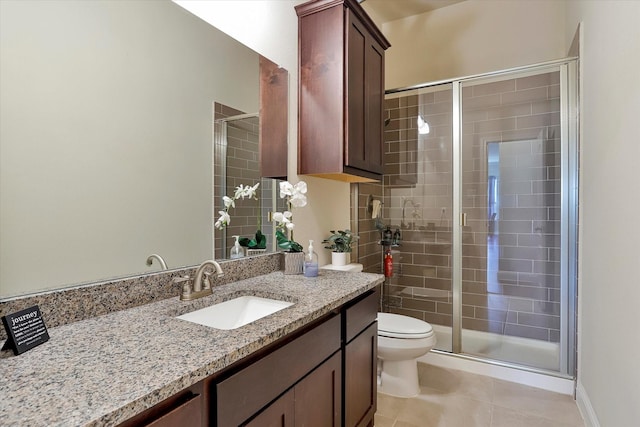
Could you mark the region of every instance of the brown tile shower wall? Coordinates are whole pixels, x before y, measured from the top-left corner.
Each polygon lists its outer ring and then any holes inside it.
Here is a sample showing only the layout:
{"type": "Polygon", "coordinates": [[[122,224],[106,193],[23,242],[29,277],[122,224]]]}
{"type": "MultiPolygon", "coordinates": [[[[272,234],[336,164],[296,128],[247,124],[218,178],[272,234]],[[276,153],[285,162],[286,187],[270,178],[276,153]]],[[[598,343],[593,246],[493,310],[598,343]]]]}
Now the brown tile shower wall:
{"type": "Polygon", "coordinates": [[[402,245],[391,252],[394,258],[394,276],[387,280],[386,302],[388,311],[412,316],[436,324],[451,326],[452,309],[451,254],[451,238],[450,225],[452,201],[452,155],[451,151],[452,131],[452,93],[448,86],[432,92],[386,100],[385,104],[390,122],[385,128],[385,142],[384,211],[385,223],[391,225],[393,229],[399,228],[402,234],[402,245]],[[418,136],[417,121],[418,113],[430,125],[430,134],[418,136]]]}
{"type": "Polygon", "coordinates": [[[381,237],[375,222],[366,208],[369,196],[383,200],[383,216],[381,223],[391,226],[393,231],[400,228],[403,238],[402,247],[393,249],[395,275],[385,283],[384,302],[386,311],[405,314],[439,324],[451,325],[451,272],[450,268],[451,236],[449,229],[451,206],[451,90],[422,95],[419,103],[418,95],[385,100],[385,106],[390,122],[385,127],[385,163],[384,186],[377,184],[360,184],[359,191],[360,262],[364,264],[365,271],[382,272],[382,248],[378,243],[381,237]],[[419,141],[415,123],[418,112],[422,112],[421,104],[429,104],[428,120],[431,126],[431,132],[428,138],[419,141]],[[443,216],[440,207],[446,207],[443,216]]]}
{"type": "MultiPolygon", "coordinates": [[[[559,79],[556,72],[463,88],[463,205],[470,221],[463,231],[463,293],[462,304],[463,328],[558,342],[559,338],[559,224],[560,204],[559,79]],[[488,240],[487,201],[487,142],[498,142],[500,154],[500,209],[494,226],[498,248],[488,240]],[[487,247],[496,261],[495,272],[490,272],[487,282],[487,247]]],[[[386,310],[409,315],[436,324],[450,326],[452,311],[451,253],[452,165],[452,105],[450,88],[444,87],[433,92],[385,100],[386,112],[391,121],[385,128],[385,163],[384,190],[375,184],[359,184],[360,260],[368,271],[380,272],[381,248],[376,243],[381,238],[365,208],[368,194],[384,198],[383,223],[402,229],[403,245],[394,252],[395,275],[385,283],[386,310]],[[430,134],[418,136],[416,121],[419,113],[431,127],[430,134]]]]}
{"type": "Polygon", "coordinates": [[[368,206],[369,201],[373,199],[382,201],[383,184],[371,183],[364,184],[353,184],[358,186],[358,210],[357,214],[358,226],[358,250],[357,255],[359,263],[363,264],[363,271],[374,273],[382,273],[381,254],[381,246],[378,244],[380,240],[380,233],[376,226],[376,222],[371,216],[371,212],[368,206]]]}
{"type": "Polygon", "coordinates": [[[463,328],[495,332],[553,342],[559,342],[560,318],[560,104],[559,73],[553,72],[463,88],[462,136],[463,146],[463,208],[469,219],[463,242],[463,328]],[[498,191],[500,202],[495,221],[487,220],[487,176],[498,173],[498,191]],[[488,146],[494,142],[499,156],[497,171],[489,171],[488,146]],[[491,257],[487,263],[487,251],[491,251],[491,257]]]}

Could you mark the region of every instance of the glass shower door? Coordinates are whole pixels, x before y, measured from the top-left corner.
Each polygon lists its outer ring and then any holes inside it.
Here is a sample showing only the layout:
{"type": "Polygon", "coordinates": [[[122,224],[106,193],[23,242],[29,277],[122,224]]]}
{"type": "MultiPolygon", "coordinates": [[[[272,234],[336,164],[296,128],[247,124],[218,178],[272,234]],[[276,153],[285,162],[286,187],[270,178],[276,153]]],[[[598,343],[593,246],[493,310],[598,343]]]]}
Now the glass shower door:
{"type": "Polygon", "coordinates": [[[494,77],[462,82],[460,86],[461,112],[460,151],[461,183],[460,192],[462,237],[461,260],[461,349],[464,353],[550,371],[560,371],[562,324],[561,299],[562,161],[560,68],[555,68],[513,77],[494,77]]]}
{"type": "MultiPolygon", "coordinates": [[[[365,189],[383,200],[384,221],[362,221],[361,240],[373,246],[380,240],[379,226],[388,224],[402,233],[402,243],[393,249],[394,273],[384,284],[383,311],[406,315],[430,322],[437,336],[436,350],[563,377],[575,376],[577,209],[577,122],[576,61],[570,60],[398,90],[388,92],[385,101],[385,171],[382,189],[365,189]],[[362,234],[371,229],[372,239],[362,234]]],[[[376,246],[377,253],[367,271],[379,271],[380,255],[376,246]]],[[[366,197],[360,202],[367,206],[366,197]]]]}
{"type": "MultiPolygon", "coordinates": [[[[437,337],[436,350],[451,351],[452,322],[452,235],[451,231],[452,207],[452,93],[451,84],[443,84],[387,96],[385,103],[385,167],[383,204],[384,214],[379,226],[388,224],[401,235],[401,243],[391,248],[394,263],[393,276],[387,279],[384,288],[383,310],[414,317],[428,322],[432,325],[437,337]]],[[[361,230],[361,244],[366,239],[380,241],[380,236],[376,229],[374,240],[362,234],[366,221],[361,230]]],[[[373,263],[380,263],[378,255],[373,263]]],[[[377,271],[370,268],[366,271],[377,271]]]]}

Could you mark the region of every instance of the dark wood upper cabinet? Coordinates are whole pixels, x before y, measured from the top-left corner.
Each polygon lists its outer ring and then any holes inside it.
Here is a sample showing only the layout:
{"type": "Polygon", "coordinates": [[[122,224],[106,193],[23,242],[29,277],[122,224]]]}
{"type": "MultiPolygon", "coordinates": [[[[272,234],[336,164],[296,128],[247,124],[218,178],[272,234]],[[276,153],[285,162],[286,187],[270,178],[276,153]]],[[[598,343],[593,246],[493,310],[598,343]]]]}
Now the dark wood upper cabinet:
{"type": "Polygon", "coordinates": [[[383,108],[384,86],[384,53],[390,44],[355,0],[316,0],[296,6],[299,24],[299,123],[298,146],[298,173],[350,182],[380,181],[383,173],[383,108]]]}
{"type": "Polygon", "coordinates": [[[266,178],[287,179],[288,138],[288,71],[261,55],[259,59],[260,79],[260,110],[259,133],[260,159],[260,176],[266,178]]]}

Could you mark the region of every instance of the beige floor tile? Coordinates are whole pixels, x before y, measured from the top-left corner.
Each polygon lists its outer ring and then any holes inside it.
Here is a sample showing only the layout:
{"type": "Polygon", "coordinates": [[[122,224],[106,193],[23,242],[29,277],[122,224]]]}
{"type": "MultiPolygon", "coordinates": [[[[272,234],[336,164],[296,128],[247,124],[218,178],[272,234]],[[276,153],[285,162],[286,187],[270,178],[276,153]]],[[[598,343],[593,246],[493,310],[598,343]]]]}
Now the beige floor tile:
{"type": "Polygon", "coordinates": [[[536,388],[494,379],[494,397],[493,404],[500,407],[509,409],[519,412],[554,421],[558,423],[564,423],[570,425],[582,425],[583,421],[580,415],[575,402],[571,396],[551,392],[536,388]]]}
{"type": "Polygon", "coordinates": [[[383,416],[376,413],[374,419],[374,426],[377,427],[393,427],[394,425],[395,420],[396,419],[383,416]]]}
{"type": "Polygon", "coordinates": [[[573,397],[486,377],[424,364],[419,364],[421,391],[419,396],[409,399],[398,398],[378,393],[378,409],[375,420],[376,427],[585,427],[573,397]]]}
{"type": "Polygon", "coordinates": [[[426,387],[439,390],[445,393],[459,395],[486,402],[492,402],[493,396],[494,380],[490,377],[463,372],[434,366],[428,364],[418,363],[419,370],[420,384],[426,387]]]}
{"type": "Polygon", "coordinates": [[[398,415],[396,427],[400,426],[401,421],[410,425],[425,427],[489,427],[491,419],[491,404],[459,395],[453,394],[444,394],[436,390],[425,388],[421,394],[415,398],[408,399],[403,411],[398,415]]]}
{"type": "Polygon", "coordinates": [[[492,418],[491,427],[572,427],[583,426],[583,424],[569,424],[550,419],[544,418],[521,412],[497,406],[494,406],[492,414],[492,418]]]}
{"type": "Polygon", "coordinates": [[[407,399],[399,398],[379,393],[378,392],[377,399],[377,409],[376,414],[392,419],[396,419],[396,418],[404,409],[406,405],[407,399]]]}
{"type": "Polygon", "coordinates": [[[422,424],[415,424],[403,421],[397,421],[394,425],[393,427],[424,427],[428,425],[422,424]]]}

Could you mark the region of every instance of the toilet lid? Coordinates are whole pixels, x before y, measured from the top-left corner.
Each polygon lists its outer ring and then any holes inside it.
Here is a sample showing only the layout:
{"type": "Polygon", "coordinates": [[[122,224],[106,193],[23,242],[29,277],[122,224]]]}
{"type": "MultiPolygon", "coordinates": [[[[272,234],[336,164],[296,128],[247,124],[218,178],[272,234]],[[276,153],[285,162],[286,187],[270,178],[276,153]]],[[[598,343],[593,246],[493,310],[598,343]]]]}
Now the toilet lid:
{"type": "Polygon", "coordinates": [[[378,313],[378,335],[394,338],[425,338],[430,336],[434,333],[430,324],[421,320],[412,317],[389,313],[378,313]]]}

